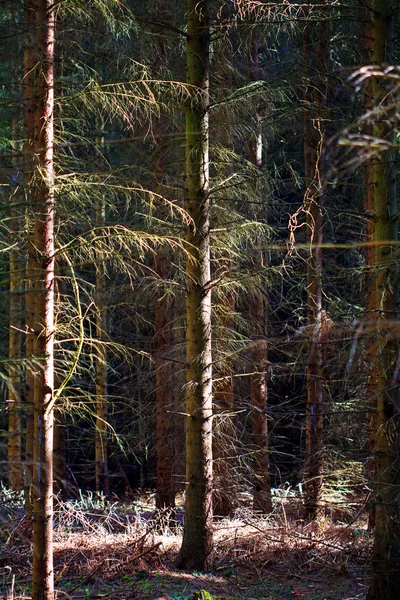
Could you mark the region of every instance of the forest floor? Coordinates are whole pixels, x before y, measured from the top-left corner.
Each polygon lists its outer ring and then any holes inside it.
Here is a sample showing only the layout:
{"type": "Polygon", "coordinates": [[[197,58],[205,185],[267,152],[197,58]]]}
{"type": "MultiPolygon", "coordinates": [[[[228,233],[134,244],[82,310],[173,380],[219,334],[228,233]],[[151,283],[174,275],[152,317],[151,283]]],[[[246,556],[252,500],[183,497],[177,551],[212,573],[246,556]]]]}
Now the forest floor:
{"type": "MultiPolygon", "coordinates": [[[[296,504],[289,498],[276,504],[275,513],[267,518],[256,517],[247,509],[238,510],[234,519],[225,519],[215,522],[215,543],[216,549],[214,569],[211,573],[183,572],[173,566],[181,541],[182,509],[178,509],[177,520],[179,526],[171,527],[167,513],[156,514],[150,497],[143,497],[129,503],[99,501],[91,494],[80,499],[59,503],[56,510],[54,551],[57,598],[61,600],[95,599],[112,600],[179,600],[199,598],[218,600],[286,600],[298,598],[304,600],[353,600],[365,598],[371,541],[364,518],[360,517],[341,522],[325,516],[307,524],[296,518],[296,504]],[[195,595],[203,589],[207,594],[195,595]]],[[[0,547],[0,599],[19,600],[30,598],[31,549],[29,539],[31,526],[16,503],[11,503],[5,511],[0,502],[0,538],[4,541],[0,547]]]]}

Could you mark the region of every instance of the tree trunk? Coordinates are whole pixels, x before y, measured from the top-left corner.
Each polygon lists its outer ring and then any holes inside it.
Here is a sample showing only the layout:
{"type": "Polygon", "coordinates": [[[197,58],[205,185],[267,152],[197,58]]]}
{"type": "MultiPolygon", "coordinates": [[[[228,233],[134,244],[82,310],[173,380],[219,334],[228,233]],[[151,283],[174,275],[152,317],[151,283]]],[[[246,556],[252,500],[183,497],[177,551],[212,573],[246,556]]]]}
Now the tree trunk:
{"type": "Polygon", "coordinates": [[[54,600],[53,549],[52,545],[53,527],[53,413],[54,379],[53,351],[54,339],[54,188],[53,139],[54,72],[54,32],[55,22],[54,9],[50,0],[37,0],[32,3],[36,17],[35,56],[35,88],[34,93],[35,127],[34,149],[36,160],[35,170],[31,187],[34,213],[34,279],[34,357],[41,367],[35,372],[34,391],[34,461],[33,484],[34,497],[33,520],[33,567],[32,600],[54,600]]]}
{"type": "MultiPolygon", "coordinates": [[[[105,344],[107,331],[106,292],[106,274],[105,265],[101,256],[99,256],[98,262],[95,266],[96,270],[96,338],[97,342],[96,355],[96,419],[95,442],[95,467],[96,491],[108,494],[109,490],[108,465],[108,451],[107,428],[108,411],[107,402],[107,353],[105,344]]],[[[96,201],[96,227],[104,227],[106,214],[105,199],[100,194],[96,201]]],[[[97,124],[96,147],[100,153],[104,142],[103,131],[103,125],[99,120],[97,124]]],[[[98,166],[101,161],[97,161],[98,166]]]]}
{"type": "MultiPolygon", "coordinates": [[[[307,232],[310,248],[307,266],[307,317],[309,341],[308,346],[307,377],[306,438],[304,497],[305,518],[310,519],[316,518],[318,512],[322,485],[323,457],[323,396],[321,331],[322,323],[322,251],[320,247],[322,240],[322,191],[321,172],[322,166],[321,155],[324,136],[324,123],[322,115],[322,106],[325,100],[323,74],[326,70],[327,48],[327,27],[325,21],[318,23],[316,57],[316,80],[306,86],[305,99],[310,111],[306,113],[304,145],[305,175],[306,188],[305,205],[307,216],[307,232]]],[[[312,41],[311,24],[307,24],[303,40],[304,58],[307,67],[312,67],[310,53],[312,41]]]]}
{"type": "MultiPolygon", "coordinates": [[[[21,306],[22,260],[20,248],[16,245],[9,253],[9,349],[8,382],[8,397],[7,401],[8,415],[8,461],[9,469],[8,482],[11,489],[18,491],[22,489],[21,423],[21,381],[19,360],[21,356],[21,306]]],[[[21,212],[23,204],[23,194],[22,163],[20,157],[16,156],[13,159],[13,175],[15,186],[10,195],[8,210],[10,239],[11,244],[15,244],[21,229],[21,212]]],[[[16,154],[21,150],[19,142],[21,135],[19,124],[21,119],[20,108],[20,85],[15,85],[13,94],[15,107],[12,122],[12,144],[13,150],[16,154]]],[[[19,53],[15,52],[13,61],[14,73],[16,77],[20,74],[16,59],[19,53]]],[[[15,6],[11,9],[14,25],[18,19],[15,6]]]]}
{"type": "MultiPolygon", "coordinates": [[[[235,474],[232,458],[235,454],[234,441],[234,426],[232,417],[234,408],[234,382],[233,359],[224,359],[224,365],[220,372],[220,376],[223,380],[215,391],[215,416],[220,421],[214,429],[213,436],[214,489],[213,497],[214,515],[220,517],[227,517],[232,514],[235,498],[235,474]]],[[[227,334],[234,328],[233,314],[235,309],[235,299],[233,294],[224,299],[224,309],[227,313],[222,318],[221,326],[227,334]]]]}
{"type": "Polygon", "coordinates": [[[30,198],[34,159],[34,122],[35,118],[34,103],[34,60],[35,12],[36,4],[34,0],[25,0],[24,5],[24,77],[23,90],[24,112],[24,159],[23,170],[25,197],[27,208],[26,218],[28,237],[28,254],[25,265],[25,307],[26,329],[25,353],[27,361],[25,373],[26,385],[26,437],[24,475],[25,501],[25,510],[27,515],[31,515],[33,510],[32,484],[33,476],[34,421],[33,409],[34,405],[34,383],[33,366],[30,362],[34,353],[34,302],[33,279],[33,256],[32,251],[34,247],[33,228],[33,207],[30,198]]]}
{"type": "MultiPolygon", "coordinates": [[[[171,362],[165,357],[171,348],[172,340],[172,310],[171,301],[165,293],[156,301],[155,308],[154,342],[156,374],[156,428],[157,464],[156,508],[175,507],[174,462],[174,423],[173,398],[171,377],[172,373],[171,362]]],[[[169,262],[165,256],[159,254],[155,259],[155,271],[161,279],[165,279],[169,272],[169,262]]]]}
{"type": "MultiPolygon", "coordinates": [[[[393,324],[397,322],[398,274],[396,262],[397,250],[397,209],[395,187],[396,168],[393,152],[389,151],[374,158],[374,190],[376,261],[377,268],[376,285],[376,297],[378,354],[376,379],[378,388],[376,407],[376,442],[374,455],[375,479],[374,483],[375,497],[375,535],[372,559],[372,572],[367,600],[391,600],[400,596],[400,531],[399,490],[400,478],[399,445],[398,386],[392,375],[398,352],[398,341],[393,324]],[[393,246],[379,244],[393,240],[393,246]]],[[[372,0],[373,20],[373,63],[380,65],[392,61],[394,1],[372,0]]],[[[393,140],[393,127],[383,105],[391,90],[384,80],[373,79],[372,86],[375,109],[381,108],[374,121],[373,134],[376,139],[393,140]]]]}
{"type": "MultiPolygon", "coordinates": [[[[175,453],[175,437],[176,413],[174,409],[174,400],[172,380],[173,370],[172,363],[167,358],[171,350],[173,339],[172,327],[173,317],[173,299],[168,293],[166,280],[171,277],[171,271],[168,253],[162,252],[154,258],[154,270],[161,283],[160,294],[154,305],[154,342],[156,377],[156,444],[157,466],[156,507],[160,509],[175,507],[175,500],[176,488],[174,479],[176,458],[175,453]]],[[[166,155],[167,149],[165,138],[168,128],[168,116],[164,115],[163,120],[154,120],[153,129],[155,134],[154,173],[157,192],[163,196],[165,178],[167,171],[166,155]]],[[[162,34],[162,26],[155,31],[159,34],[155,40],[155,51],[154,66],[155,70],[162,69],[165,64],[166,58],[165,40],[162,34]]],[[[163,0],[157,0],[155,4],[155,16],[161,24],[167,19],[167,6],[163,0]]],[[[164,216],[162,200],[159,204],[160,215],[164,216]]]]}
{"type": "Polygon", "coordinates": [[[212,392],[211,325],[210,250],[209,156],[209,40],[208,1],[188,0],[187,55],[187,79],[192,91],[192,97],[186,113],[186,209],[193,222],[189,227],[187,235],[188,251],[192,254],[186,261],[186,438],[186,486],[185,519],[182,547],[177,561],[180,568],[206,570],[211,567],[213,550],[212,512],[212,392]]]}
{"type": "MultiPolygon", "coordinates": [[[[373,161],[369,160],[365,168],[364,175],[364,207],[367,221],[366,230],[367,241],[371,243],[365,250],[365,260],[366,270],[364,278],[366,323],[366,329],[369,334],[367,341],[367,363],[368,367],[367,380],[368,424],[368,432],[370,455],[367,466],[368,479],[373,482],[375,477],[375,473],[373,456],[376,444],[376,403],[378,391],[377,376],[376,330],[377,319],[376,304],[376,251],[373,242],[375,238],[374,176],[374,168],[373,161]]],[[[372,60],[373,38],[371,0],[367,0],[365,30],[365,58],[366,64],[370,64],[372,60]]],[[[372,110],[372,82],[368,79],[363,107],[365,112],[372,110]]],[[[375,524],[375,508],[373,495],[368,504],[369,529],[373,528],[375,524]]],[[[369,135],[373,135],[372,126],[368,130],[369,135]]]]}
{"type": "MultiPolygon", "coordinates": [[[[256,289],[251,292],[249,303],[249,318],[250,338],[252,342],[250,354],[251,368],[253,372],[250,376],[250,394],[252,409],[252,442],[254,453],[254,474],[253,507],[255,511],[263,513],[271,512],[272,508],[271,491],[269,467],[269,448],[267,408],[268,394],[266,370],[267,360],[267,345],[266,341],[267,329],[267,308],[265,300],[265,291],[257,288],[256,283],[256,289]]],[[[262,169],[263,153],[262,124],[260,114],[256,111],[254,133],[249,145],[249,159],[257,168],[262,169]]],[[[259,44],[253,39],[250,50],[250,57],[251,65],[250,72],[251,78],[254,82],[260,78],[259,69],[259,44]]],[[[256,256],[253,261],[253,265],[256,272],[264,267],[264,253],[260,250],[255,250],[256,256]]],[[[262,241],[259,237],[256,241],[256,246],[261,247],[262,241]]]]}

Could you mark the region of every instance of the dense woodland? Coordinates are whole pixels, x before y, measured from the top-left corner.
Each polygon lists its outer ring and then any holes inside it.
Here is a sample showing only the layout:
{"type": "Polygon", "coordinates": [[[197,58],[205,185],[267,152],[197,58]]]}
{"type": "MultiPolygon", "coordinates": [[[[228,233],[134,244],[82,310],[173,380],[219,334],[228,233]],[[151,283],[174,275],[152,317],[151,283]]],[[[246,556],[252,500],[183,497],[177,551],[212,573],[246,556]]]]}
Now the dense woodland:
{"type": "Polygon", "coordinates": [[[142,580],[159,576],[167,561],[182,573],[214,573],[214,580],[175,593],[174,598],[281,598],[394,600],[400,597],[400,497],[398,204],[397,200],[399,57],[397,0],[308,0],[304,2],[249,0],[4,0],[0,5],[0,253],[1,277],[0,530],[0,593],[5,598],[171,598],[162,587],[146,590],[142,580]],[[266,565],[280,563],[301,582],[304,573],[334,565],[339,578],[345,554],[347,574],[362,573],[363,585],[343,591],[333,576],[330,592],[291,587],[272,591],[283,573],[265,571],[266,565]],[[243,563],[256,570],[263,591],[226,583],[243,563]],[[117,536],[97,564],[89,564],[87,540],[92,535],[117,536]],[[71,584],[72,564],[82,563],[83,555],[90,566],[71,584]],[[75,534],[82,557],[66,559],[75,534]],[[98,595],[86,586],[106,570],[98,595]],[[176,539],[168,554],[159,533],[176,539]],[[135,589],[120,591],[135,572],[135,589]],[[221,533],[235,529],[234,542],[221,533]],[[225,568],[225,584],[215,578],[225,568]],[[113,592],[104,583],[113,577],[113,592]]]}

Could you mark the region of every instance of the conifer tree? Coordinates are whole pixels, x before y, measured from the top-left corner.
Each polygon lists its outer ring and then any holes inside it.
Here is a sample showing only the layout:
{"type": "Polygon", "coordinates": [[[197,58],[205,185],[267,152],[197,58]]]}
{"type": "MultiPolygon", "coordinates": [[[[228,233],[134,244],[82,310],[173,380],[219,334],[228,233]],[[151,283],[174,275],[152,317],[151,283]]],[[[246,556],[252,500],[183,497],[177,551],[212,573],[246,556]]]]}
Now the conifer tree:
{"type": "Polygon", "coordinates": [[[36,160],[31,183],[32,215],[34,222],[34,239],[30,241],[30,251],[33,257],[34,333],[34,358],[40,365],[34,376],[34,444],[33,487],[34,500],[33,511],[33,561],[32,600],[54,600],[53,549],[53,427],[54,391],[54,267],[55,263],[54,246],[54,140],[53,121],[54,99],[54,41],[55,19],[54,5],[48,0],[29,0],[27,8],[35,12],[35,75],[33,104],[35,121],[34,150],[36,160]]]}
{"type": "Polygon", "coordinates": [[[212,521],[213,516],[212,501],[212,386],[210,232],[209,165],[209,50],[210,42],[208,1],[187,0],[187,83],[190,88],[191,96],[186,113],[186,194],[185,207],[191,221],[188,227],[187,238],[189,256],[186,263],[186,482],[185,519],[182,545],[177,563],[181,568],[206,570],[212,565],[213,544],[212,521]]]}
{"type": "MultiPolygon", "coordinates": [[[[388,600],[397,597],[400,592],[400,513],[399,490],[400,479],[399,444],[399,429],[397,409],[397,386],[393,380],[394,365],[398,354],[398,341],[395,324],[398,317],[397,303],[398,297],[398,268],[396,262],[398,223],[395,187],[395,165],[393,151],[389,150],[373,157],[376,265],[377,271],[376,284],[377,344],[378,361],[374,361],[377,371],[376,375],[377,387],[375,431],[376,439],[374,451],[375,535],[372,559],[372,572],[367,600],[388,600]]],[[[394,1],[372,0],[373,64],[381,66],[392,62],[394,14],[395,5],[394,1]]],[[[375,113],[373,125],[373,135],[376,140],[390,142],[393,138],[393,127],[386,108],[390,85],[385,79],[373,77],[372,90],[375,113]]]]}

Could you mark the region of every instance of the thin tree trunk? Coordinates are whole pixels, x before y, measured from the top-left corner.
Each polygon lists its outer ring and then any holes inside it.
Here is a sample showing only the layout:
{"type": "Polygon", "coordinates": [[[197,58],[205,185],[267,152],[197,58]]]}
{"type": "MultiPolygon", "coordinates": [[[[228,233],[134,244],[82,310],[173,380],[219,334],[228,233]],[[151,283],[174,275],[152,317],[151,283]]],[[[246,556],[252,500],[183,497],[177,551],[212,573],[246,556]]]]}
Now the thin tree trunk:
{"type": "MultiPolygon", "coordinates": [[[[307,380],[306,435],[306,444],[304,498],[305,517],[309,519],[315,518],[318,512],[322,485],[323,459],[323,390],[322,367],[322,345],[320,341],[322,322],[322,251],[320,247],[322,240],[322,211],[321,172],[322,166],[321,155],[324,136],[324,124],[321,111],[325,96],[322,78],[326,70],[327,38],[328,33],[325,21],[318,23],[318,38],[316,52],[316,66],[317,80],[306,88],[305,99],[309,106],[311,113],[306,113],[304,148],[306,190],[305,201],[307,216],[307,231],[310,248],[307,266],[307,305],[309,341],[308,346],[307,380]]],[[[307,23],[304,36],[304,55],[305,63],[308,67],[312,67],[310,53],[312,40],[311,25],[307,23]]]]}
{"type": "MultiPolygon", "coordinates": [[[[172,309],[171,300],[164,294],[157,301],[155,305],[154,343],[156,374],[156,427],[157,461],[156,507],[160,509],[175,506],[174,463],[174,422],[172,385],[171,378],[172,372],[171,363],[166,357],[171,348],[172,340],[172,309]]],[[[155,259],[155,271],[161,279],[167,279],[169,271],[169,263],[166,257],[160,254],[155,259]]]]}
{"type": "MultiPolygon", "coordinates": [[[[269,467],[269,444],[267,408],[268,394],[266,370],[267,360],[267,345],[266,341],[267,329],[267,309],[264,290],[255,289],[250,293],[249,306],[249,318],[250,336],[252,343],[250,355],[251,367],[253,372],[250,376],[250,393],[252,409],[252,443],[254,451],[254,474],[253,507],[255,511],[266,513],[272,511],[271,489],[269,467]]],[[[261,169],[263,160],[263,145],[261,116],[257,110],[254,132],[249,147],[249,159],[257,168],[261,169]]],[[[253,39],[250,50],[251,69],[250,70],[251,78],[254,82],[259,79],[259,43],[253,39]]],[[[264,252],[256,250],[256,257],[253,262],[256,272],[264,267],[264,252]]],[[[257,246],[263,245],[259,237],[256,241],[257,246]]]]}
{"type": "MultiPolygon", "coordinates": [[[[375,247],[372,243],[375,237],[374,177],[374,168],[373,161],[369,160],[365,168],[364,175],[365,186],[364,205],[367,221],[366,231],[367,241],[371,243],[365,250],[366,274],[364,278],[366,321],[367,330],[370,334],[367,343],[367,363],[368,367],[367,382],[368,418],[368,431],[370,454],[367,469],[369,480],[373,483],[375,470],[373,456],[376,444],[376,405],[378,389],[377,382],[377,364],[376,341],[375,337],[377,313],[376,308],[376,254],[375,247]]],[[[371,0],[367,0],[365,30],[365,61],[369,65],[372,60],[373,36],[372,23],[371,0]]],[[[364,104],[365,112],[372,110],[372,82],[368,79],[364,104]]],[[[375,508],[373,495],[368,504],[369,529],[373,529],[375,522],[375,508]]],[[[368,134],[372,135],[372,125],[368,134]]]]}
{"type": "Polygon", "coordinates": [[[35,116],[35,130],[34,149],[37,161],[31,188],[35,221],[34,274],[34,335],[35,341],[34,354],[36,361],[40,361],[40,368],[35,372],[34,391],[34,460],[33,485],[34,497],[33,522],[33,565],[32,600],[54,600],[53,549],[53,450],[54,338],[54,189],[53,140],[54,73],[54,33],[55,23],[54,8],[50,0],[37,0],[32,3],[35,10],[36,19],[35,54],[36,75],[34,100],[35,116]]]}
{"type": "MultiPolygon", "coordinates": [[[[96,491],[108,494],[109,490],[108,465],[108,451],[107,428],[108,411],[107,400],[107,353],[105,344],[107,331],[106,288],[106,274],[105,265],[100,256],[96,267],[96,337],[97,341],[96,356],[96,420],[95,443],[95,463],[96,491]]],[[[102,228],[105,224],[106,209],[104,196],[100,195],[96,201],[96,226],[102,228]]],[[[100,153],[104,140],[102,129],[104,125],[98,120],[97,125],[96,146],[100,153]]]]}
{"type": "MultiPolygon", "coordinates": [[[[235,504],[235,477],[234,464],[232,459],[235,455],[233,414],[234,408],[234,361],[224,356],[219,367],[217,376],[223,380],[216,387],[214,395],[213,465],[213,478],[214,482],[213,505],[214,516],[227,517],[231,515],[235,504]]],[[[232,43],[234,34],[232,25],[228,33],[215,54],[216,63],[215,67],[221,88],[220,92],[222,101],[232,92],[232,43]]],[[[216,142],[221,149],[233,152],[232,127],[230,109],[222,104],[217,113],[214,129],[216,142]]],[[[224,336],[229,336],[234,327],[235,295],[229,292],[217,294],[214,302],[219,306],[220,320],[220,327],[224,336]]],[[[227,181],[233,173],[233,164],[229,154],[225,160],[222,152],[222,164],[218,166],[219,176],[227,181]]],[[[221,20],[225,22],[232,21],[233,13],[233,4],[231,0],[227,0],[221,10],[221,20]]],[[[230,260],[229,248],[227,254],[230,260]]],[[[229,193],[229,189],[223,193],[229,193]]],[[[229,344],[226,351],[229,352],[229,344]]]]}
{"type": "MultiPolygon", "coordinates": [[[[7,401],[8,413],[8,456],[9,474],[8,479],[10,488],[19,492],[22,488],[21,419],[21,381],[19,360],[21,356],[21,294],[22,272],[21,265],[22,259],[19,247],[15,247],[10,250],[9,257],[9,350],[8,383],[8,397],[7,401]]],[[[9,215],[9,228],[11,244],[15,246],[15,242],[21,230],[21,213],[23,202],[22,174],[21,169],[22,165],[20,157],[13,157],[13,176],[15,180],[15,187],[10,196],[8,211],[9,215]]],[[[15,113],[12,120],[12,138],[13,150],[16,154],[20,149],[19,141],[21,134],[19,124],[21,116],[19,111],[20,105],[20,86],[14,85],[15,107],[15,113]]],[[[15,6],[12,10],[13,23],[17,23],[17,16],[15,6]]],[[[14,73],[18,77],[19,69],[14,59],[14,73]]],[[[15,52],[15,58],[19,54],[15,52]]]]}
{"type": "Polygon", "coordinates": [[[187,81],[193,91],[191,102],[186,111],[186,211],[193,221],[187,232],[188,251],[192,253],[186,264],[186,412],[186,486],[185,519],[182,547],[177,561],[180,568],[206,570],[211,566],[213,553],[212,508],[212,393],[210,249],[209,158],[209,34],[208,1],[188,0],[187,45],[187,81]]]}
{"type": "MultiPolygon", "coordinates": [[[[391,378],[398,354],[398,342],[393,325],[397,321],[398,281],[398,268],[396,262],[398,233],[397,228],[398,224],[395,185],[396,170],[394,153],[389,151],[374,158],[374,190],[376,261],[377,268],[376,293],[378,356],[376,377],[378,389],[376,407],[376,442],[374,456],[375,478],[375,535],[372,559],[372,572],[367,600],[391,600],[400,596],[400,511],[399,494],[400,476],[398,396],[397,382],[391,378]],[[379,244],[393,240],[393,246],[379,244]]],[[[394,1],[373,0],[373,63],[380,65],[392,61],[394,1]]],[[[373,98],[376,109],[381,108],[376,117],[373,128],[373,136],[378,139],[393,140],[393,127],[385,110],[384,104],[390,89],[384,80],[373,79],[373,98]]]]}
{"type": "Polygon", "coordinates": [[[24,159],[23,170],[25,197],[27,207],[26,216],[28,239],[28,254],[25,265],[25,307],[26,329],[25,354],[27,361],[25,374],[26,384],[26,435],[24,472],[25,508],[27,515],[31,515],[33,510],[32,484],[33,476],[34,431],[34,382],[33,367],[30,363],[34,353],[34,302],[33,279],[33,256],[32,251],[34,247],[33,230],[33,206],[30,198],[34,159],[34,122],[35,118],[34,103],[34,48],[35,26],[35,11],[36,5],[35,0],[25,0],[24,5],[24,74],[23,89],[24,111],[24,159]]]}
{"type": "MultiPolygon", "coordinates": [[[[227,517],[231,515],[235,502],[235,475],[232,458],[235,454],[234,441],[234,426],[232,417],[234,408],[234,384],[233,359],[224,359],[224,367],[220,371],[220,377],[224,378],[214,393],[215,412],[220,421],[218,429],[214,428],[213,441],[214,485],[213,502],[215,515],[219,517],[227,517]]],[[[235,309],[235,299],[233,294],[224,299],[224,309],[227,313],[222,319],[221,327],[228,333],[234,328],[234,320],[232,316],[235,309]]]]}
{"type": "MultiPolygon", "coordinates": [[[[160,295],[157,299],[154,306],[154,342],[156,377],[156,447],[157,465],[156,508],[175,508],[175,500],[176,488],[174,479],[175,469],[175,441],[176,414],[174,407],[173,387],[171,378],[173,373],[172,363],[167,358],[172,346],[173,299],[169,294],[165,283],[160,289],[160,295]]],[[[168,127],[167,115],[164,115],[163,120],[154,122],[153,127],[155,134],[154,174],[158,193],[163,194],[163,183],[167,172],[166,155],[167,148],[164,135],[168,127]]],[[[162,252],[154,258],[154,270],[162,283],[171,276],[168,254],[162,252]]],[[[162,34],[161,26],[155,41],[155,52],[154,67],[157,71],[165,65],[166,55],[165,39],[162,34]]],[[[157,0],[155,4],[155,15],[160,23],[164,22],[167,16],[166,3],[162,0],[157,0]]],[[[162,213],[162,202],[158,208],[162,213]]]]}

